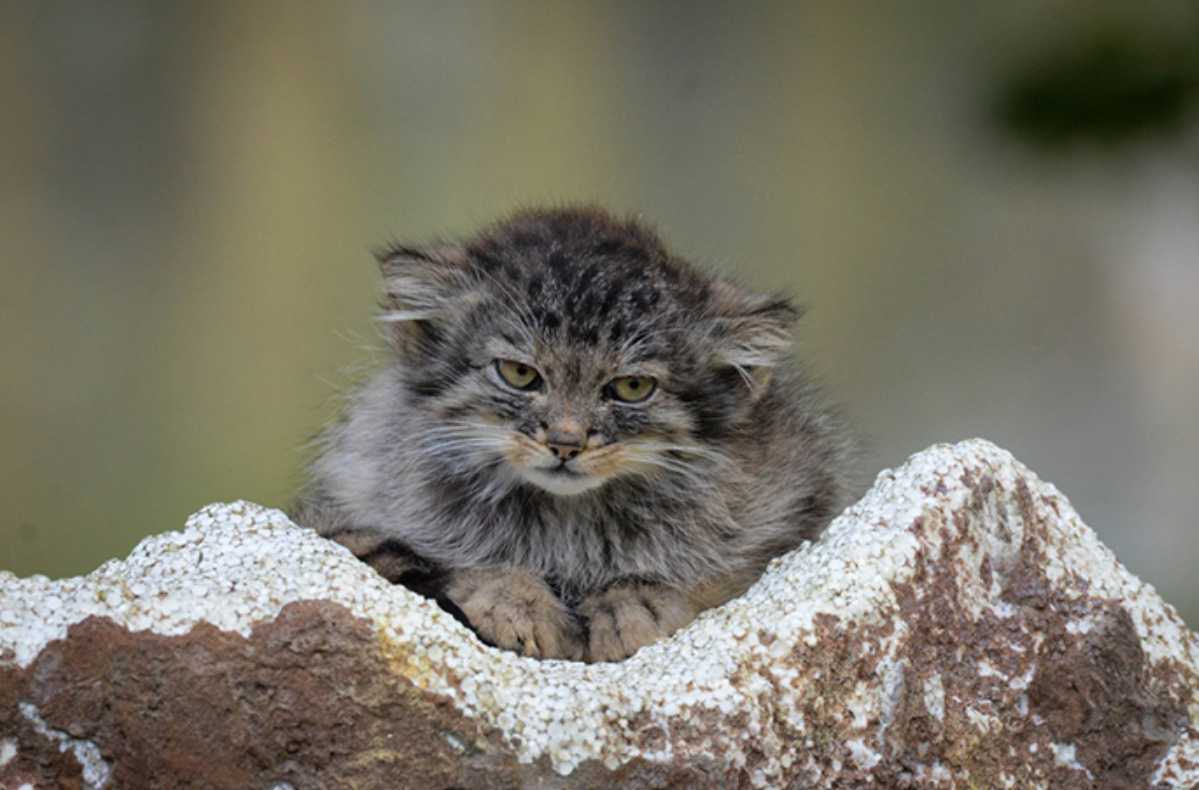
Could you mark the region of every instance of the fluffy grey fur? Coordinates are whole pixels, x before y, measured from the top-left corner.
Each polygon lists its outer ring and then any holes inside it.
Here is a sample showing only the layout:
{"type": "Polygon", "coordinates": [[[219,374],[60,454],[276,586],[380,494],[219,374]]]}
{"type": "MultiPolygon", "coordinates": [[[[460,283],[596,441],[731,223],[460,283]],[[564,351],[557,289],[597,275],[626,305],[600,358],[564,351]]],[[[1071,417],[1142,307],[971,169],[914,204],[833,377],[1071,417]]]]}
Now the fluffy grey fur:
{"type": "Polygon", "coordinates": [[[390,249],[380,256],[386,294],[383,313],[391,352],[387,364],[357,393],[343,421],[329,428],[296,519],[347,546],[391,579],[437,597],[493,644],[540,657],[616,660],[688,623],[696,613],[745,591],[773,557],[819,535],[846,497],[847,442],[789,359],[788,349],[797,311],[781,298],[749,294],[729,282],[701,273],[667,251],[651,230],[593,209],[521,212],[462,244],[390,249]]]}

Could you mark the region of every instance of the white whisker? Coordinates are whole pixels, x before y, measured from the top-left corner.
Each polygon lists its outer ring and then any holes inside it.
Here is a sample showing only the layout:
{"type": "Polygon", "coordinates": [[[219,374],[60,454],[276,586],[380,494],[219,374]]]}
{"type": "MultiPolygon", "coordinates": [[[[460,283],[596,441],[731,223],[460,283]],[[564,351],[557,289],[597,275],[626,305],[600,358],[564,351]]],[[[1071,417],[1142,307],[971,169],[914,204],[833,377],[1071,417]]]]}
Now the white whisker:
{"type": "Polygon", "coordinates": [[[385,323],[395,323],[407,321],[427,320],[435,314],[430,311],[396,310],[392,310],[378,316],[376,320],[385,323]]]}

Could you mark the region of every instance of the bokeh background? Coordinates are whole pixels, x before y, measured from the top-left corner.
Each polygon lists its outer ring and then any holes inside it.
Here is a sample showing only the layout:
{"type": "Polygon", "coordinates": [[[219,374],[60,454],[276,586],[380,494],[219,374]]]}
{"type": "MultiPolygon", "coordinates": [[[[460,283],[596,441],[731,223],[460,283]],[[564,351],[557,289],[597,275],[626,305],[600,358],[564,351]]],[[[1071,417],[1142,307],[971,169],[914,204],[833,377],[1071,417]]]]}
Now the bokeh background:
{"type": "Polygon", "coordinates": [[[243,498],[282,507],[301,483],[305,446],[376,349],[374,249],[395,238],[415,243],[470,231],[522,204],[591,200],[653,219],[678,250],[757,289],[786,291],[808,306],[798,344],[863,437],[863,482],[931,443],[983,436],[1001,445],[1062,490],[1123,561],[1199,626],[1199,3],[1095,0],[764,2],[457,2],[181,2],[173,0],[6,0],[0,4],[0,566],[21,574],[80,575],[210,502],[243,498]]]}

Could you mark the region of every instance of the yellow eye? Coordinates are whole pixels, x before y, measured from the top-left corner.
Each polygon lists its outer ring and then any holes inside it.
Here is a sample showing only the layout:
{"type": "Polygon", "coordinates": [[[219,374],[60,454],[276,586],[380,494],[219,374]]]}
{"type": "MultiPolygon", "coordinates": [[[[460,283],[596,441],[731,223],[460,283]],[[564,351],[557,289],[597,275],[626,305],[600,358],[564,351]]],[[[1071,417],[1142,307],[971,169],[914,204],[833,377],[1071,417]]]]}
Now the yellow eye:
{"type": "Polygon", "coordinates": [[[617,400],[628,403],[637,403],[645,400],[656,390],[656,383],[653,378],[637,376],[623,376],[612,380],[607,387],[609,395],[617,400]]]}
{"type": "Polygon", "coordinates": [[[522,390],[534,390],[541,384],[541,375],[536,369],[526,364],[509,360],[501,359],[495,362],[497,371],[503,380],[514,388],[522,390]]]}

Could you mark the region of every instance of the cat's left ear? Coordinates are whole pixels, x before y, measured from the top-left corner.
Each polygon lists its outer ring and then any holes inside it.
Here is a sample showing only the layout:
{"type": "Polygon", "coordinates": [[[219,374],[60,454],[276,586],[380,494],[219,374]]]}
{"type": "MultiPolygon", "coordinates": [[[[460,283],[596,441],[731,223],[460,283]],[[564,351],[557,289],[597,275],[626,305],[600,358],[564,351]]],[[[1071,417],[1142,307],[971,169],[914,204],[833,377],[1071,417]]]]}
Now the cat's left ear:
{"type": "Polygon", "coordinates": [[[736,370],[741,375],[754,399],[764,393],[777,366],[791,345],[793,329],[802,312],[781,297],[751,294],[729,283],[721,281],[713,288],[709,304],[715,314],[712,327],[719,360],[736,370]]]}
{"type": "Polygon", "coordinates": [[[395,349],[402,357],[409,358],[418,354],[424,340],[436,326],[450,315],[463,294],[471,290],[472,278],[467,264],[468,256],[460,246],[442,245],[428,248],[395,247],[381,252],[378,258],[384,281],[384,314],[379,318],[389,324],[388,338],[395,349]]]}

